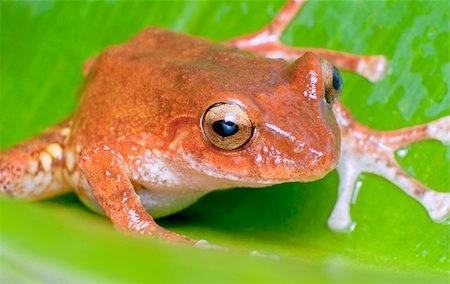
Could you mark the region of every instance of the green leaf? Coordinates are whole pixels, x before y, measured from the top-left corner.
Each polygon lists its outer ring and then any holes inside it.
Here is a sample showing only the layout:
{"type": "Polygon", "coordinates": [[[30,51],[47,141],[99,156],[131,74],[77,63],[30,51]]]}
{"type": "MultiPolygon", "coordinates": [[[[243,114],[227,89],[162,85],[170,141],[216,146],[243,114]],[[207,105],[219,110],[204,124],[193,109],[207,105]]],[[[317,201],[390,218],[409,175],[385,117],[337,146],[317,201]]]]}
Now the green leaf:
{"type": "MultiPolygon", "coordinates": [[[[264,189],[237,189],[210,194],[185,211],[160,221],[163,226],[197,239],[206,239],[213,243],[232,248],[228,253],[173,246],[149,239],[134,238],[115,232],[107,219],[89,212],[72,194],[36,204],[0,199],[0,281],[46,282],[65,279],[70,282],[138,282],[147,280],[185,282],[350,282],[382,282],[404,279],[417,282],[446,281],[449,264],[449,224],[434,224],[420,205],[384,179],[366,173],[359,178],[362,184],[352,215],[358,225],[352,234],[337,234],[328,230],[325,223],[336,199],[337,175],[333,172],[321,181],[305,184],[287,184],[264,189]],[[278,256],[279,260],[246,256],[252,250],[278,256]]],[[[99,53],[108,46],[124,42],[145,27],[154,25],[219,41],[254,31],[270,21],[283,3],[271,1],[230,2],[58,1],[1,1],[0,6],[0,148],[5,148],[38,133],[47,127],[61,120],[75,109],[77,91],[82,85],[82,65],[86,59],[99,53]]],[[[343,72],[345,84],[342,100],[358,120],[376,129],[393,129],[424,123],[450,114],[450,54],[449,7],[446,1],[315,1],[307,3],[283,36],[283,41],[291,45],[321,47],[361,54],[384,54],[391,62],[389,75],[381,82],[372,84],[352,73],[343,72]]],[[[450,191],[450,148],[435,141],[427,141],[405,147],[403,155],[396,157],[406,171],[425,184],[439,191],[450,191]]]]}

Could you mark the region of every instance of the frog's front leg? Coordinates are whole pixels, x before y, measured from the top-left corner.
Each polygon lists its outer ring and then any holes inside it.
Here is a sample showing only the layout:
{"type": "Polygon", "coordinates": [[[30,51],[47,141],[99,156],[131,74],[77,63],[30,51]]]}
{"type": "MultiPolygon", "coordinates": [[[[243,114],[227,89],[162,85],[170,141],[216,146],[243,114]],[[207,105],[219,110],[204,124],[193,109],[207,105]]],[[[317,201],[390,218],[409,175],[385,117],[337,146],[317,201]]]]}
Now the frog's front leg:
{"type": "Polygon", "coordinates": [[[226,41],[225,43],[243,50],[247,50],[265,57],[272,58],[282,58],[289,61],[293,61],[306,52],[312,52],[316,54],[320,57],[328,60],[339,68],[355,72],[372,82],[376,82],[383,78],[387,70],[388,63],[385,57],[380,55],[371,55],[367,56],[361,55],[357,55],[336,51],[319,48],[301,47],[291,47],[283,44],[279,39],[286,28],[294,18],[306,0],[289,0],[282,8],[273,21],[255,33],[239,37],[226,41]]]}
{"type": "Polygon", "coordinates": [[[158,238],[177,243],[186,244],[194,244],[194,242],[186,237],[167,230],[157,225],[141,203],[137,195],[129,177],[131,172],[135,171],[134,165],[130,160],[130,156],[134,156],[145,155],[145,150],[138,145],[133,143],[122,143],[118,144],[95,144],[88,146],[81,152],[79,165],[82,171],[92,188],[93,193],[96,199],[106,214],[117,228],[121,230],[137,234],[145,234],[154,236],[158,238]],[[133,151],[133,155],[128,155],[129,151],[133,151]]]}
{"type": "Polygon", "coordinates": [[[393,183],[424,206],[432,220],[436,222],[445,222],[450,216],[450,193],[433,191],[408,175],[395,160],[394,153],[399,148],[421,140],[434,139],[438,140],[445,144],[450,144],[450,115],[426,124],[390,131],[376,131],[361,124],[352,118],[350,114],[340,103],[335,108],[336,117],[340,127],[342,137],[341,150],[341,157],[337,169],[340,180],[338,192],[338,199],[328,221],[329,227],[336,231],[351,231],[355,225],[350,216],[350,208],[356,187],[356,180],[361,173],[365,172],[372,173],[384,177],[393,183]]]}

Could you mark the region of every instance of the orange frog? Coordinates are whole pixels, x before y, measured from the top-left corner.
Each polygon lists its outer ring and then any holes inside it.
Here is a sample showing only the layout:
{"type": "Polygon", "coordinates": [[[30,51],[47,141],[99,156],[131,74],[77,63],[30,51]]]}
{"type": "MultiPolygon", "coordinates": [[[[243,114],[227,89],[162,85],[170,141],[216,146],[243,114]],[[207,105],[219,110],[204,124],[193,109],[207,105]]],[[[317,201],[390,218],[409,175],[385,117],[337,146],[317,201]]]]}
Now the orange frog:
{"type": "Polygon", "coordinates": [[[0,191],[2,195],[31,200],[43,199],[74,190],[82,201],[93,210],[106,214],[118,229],[139,234],[146,234],[174,242],[192,244],[199,243],[158,226],[153,218],[169,215],[185,208],[209,192],[232,187],[262,187],[291,181],[306,182],[320,179],[336,167],[340,178],[338,199],[328,224],[334,231],[349,231],[353,226],[349,208],[356,178],[362,172],[371,172],[387,178],[425,207],[433,221],[444,221],[450,216],[450,194],[430,190],[406,174],[395,161],[393,153],[399,147],[424,139],[436,139],[449,143],[450,116],[426,124],[394,131],[374,131],[354,120],[344,106],[336,101],[342,90],[342,79],[336,67],[354,71],[372,81],[378,81],[385,73],[387,62],[383,56],[359,56],[328,50],[284,46],[278,38],[302,5],[304,1],[290,1],[282,9],[272,23],[256,33],[219,44],[200,38],[156,28],[148,28],[123,45],[111,47],[86,63],[84,71],[86,79],[78,109],[72,116],[38,136],[0,153],[0,191]]]}

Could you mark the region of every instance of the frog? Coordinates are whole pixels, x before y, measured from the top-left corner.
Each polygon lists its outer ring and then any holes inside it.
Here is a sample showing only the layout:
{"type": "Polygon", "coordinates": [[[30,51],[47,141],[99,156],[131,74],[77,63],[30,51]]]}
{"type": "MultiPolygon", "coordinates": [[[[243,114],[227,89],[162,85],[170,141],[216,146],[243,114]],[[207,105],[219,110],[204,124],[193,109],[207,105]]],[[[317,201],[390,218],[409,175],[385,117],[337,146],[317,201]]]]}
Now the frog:
{"type": "Polygon", "coordinates": [[[154,219],[173,214],[191,205],[209,192],[236,187],[264,187],[287,182],[307,182],[320,179],[336,168],[339,176],[338,197],[328,222],[330,229],[339,232],[351,231],[355,225],[350,215],[351,199],[355,190],[355,180],[361,172],[370,172],[385,177],[423,205],[434,222],[446,221],[450,214],[450,195],[426,187],[403,171],[394,158],[394,151],[400,147],[426,139],[435,139],[449,144],[450,116],[424,124],[392,131],[376,131],[356,121],[338,99],[343,89],[343,81],[339,69],[352,71],[373,82],[381,80],[387,71],[388,61],[383,55],[363,56],[317,48],[290,47],[280,42],[280,36],[306,1],[290,1],[283,6],[272,22],[255,33],[231,39],[222,43],[214,43],[206,39],[157,28],[147,28],[124,44],[107,48],[104,52],[86,62],[83,69],[85,80],[77,110],[64,121],[39,135],[0,153],[0,192],[2,196],[28,200],[39,200],[74,191],[86,206],[108,217],[117,229],[137,235],[148,235],[171,242],[190,245],[204,245],[205,241],[196,241],[159,226],[154,219]]]}

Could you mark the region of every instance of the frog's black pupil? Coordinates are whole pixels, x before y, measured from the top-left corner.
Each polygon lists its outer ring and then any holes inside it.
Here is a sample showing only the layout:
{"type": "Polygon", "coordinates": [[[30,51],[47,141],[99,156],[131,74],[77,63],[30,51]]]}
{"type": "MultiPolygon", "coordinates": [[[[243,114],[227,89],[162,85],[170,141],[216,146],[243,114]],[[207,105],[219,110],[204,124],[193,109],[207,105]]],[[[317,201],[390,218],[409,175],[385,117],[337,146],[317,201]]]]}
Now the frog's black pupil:
{"type": "Polygon", "coordinates": [[[333,83],[333,88],[338,91],[341,91],[343,86],[343,81],[341,76],[340,73],[336,67],[333,67],[333,80],[332,85],[333,83]]]}
{"type": "Polygon", "coordinates": [[[238,132],[239,128],[235,123],[231,121],[219,120],[217,121],[215,121],[212,125],[212,129],[219,135],[223,137],[227,137],[233,135],[238,132]]]}

